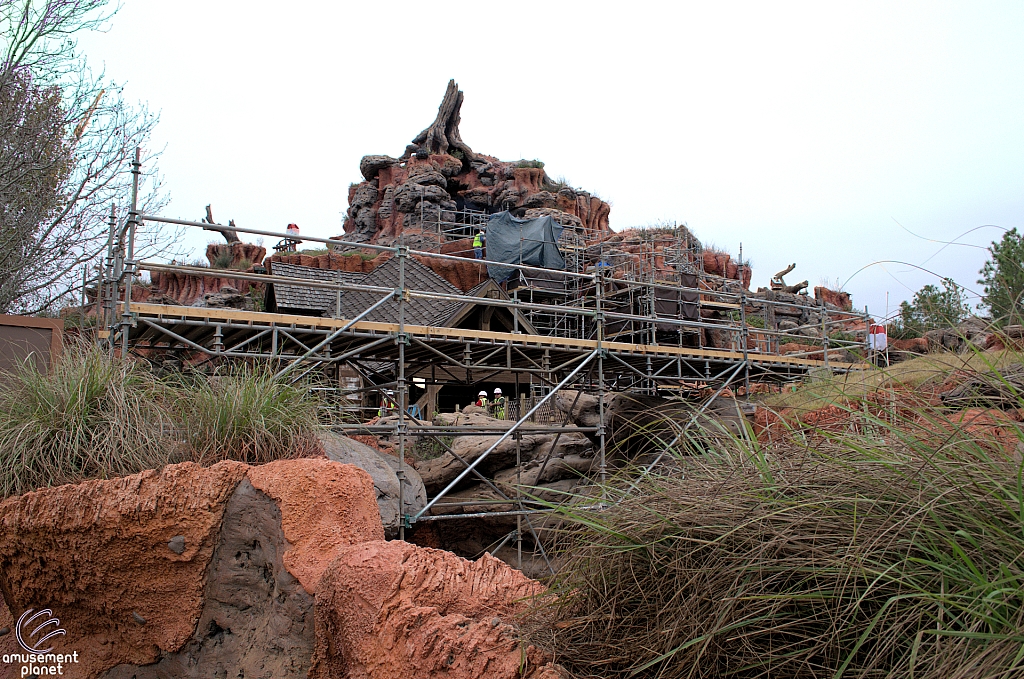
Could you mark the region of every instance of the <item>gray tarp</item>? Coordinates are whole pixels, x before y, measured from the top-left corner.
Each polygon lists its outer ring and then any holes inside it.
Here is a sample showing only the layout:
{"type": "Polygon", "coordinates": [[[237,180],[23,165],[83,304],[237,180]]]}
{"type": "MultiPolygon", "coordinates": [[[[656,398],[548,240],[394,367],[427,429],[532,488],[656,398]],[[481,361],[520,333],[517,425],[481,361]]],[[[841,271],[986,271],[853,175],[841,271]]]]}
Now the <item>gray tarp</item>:
{"type": "MultiPolygon", "coordinates": [[[[527,265],[559,270],[564,270],[565,262],[557,247],[557,242],[563,227],[549,216],[532,219],[516,219],[507,211],[490,216],[486,229],[486,259],[493,261],[527,265]]],[[[488,264],[488,275],[500,283],[516,270],[498,265],[488,264]]]]}

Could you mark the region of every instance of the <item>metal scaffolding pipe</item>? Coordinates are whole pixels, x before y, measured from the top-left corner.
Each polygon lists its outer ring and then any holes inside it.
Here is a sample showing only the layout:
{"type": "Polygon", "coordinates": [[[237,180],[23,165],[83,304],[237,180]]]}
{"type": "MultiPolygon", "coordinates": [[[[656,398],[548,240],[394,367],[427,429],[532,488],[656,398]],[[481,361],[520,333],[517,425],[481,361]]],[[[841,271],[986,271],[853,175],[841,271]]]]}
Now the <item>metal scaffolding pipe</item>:
{"type": "Polygon", "coordinates": [[[493,444],[472,462],[470,466],[462,472],[423,508],[413,517],[413,521],[420,520],[438,500],[446,495],[486,458],[505,440],[516,431],[562,388],[569,384],[589,361],[596,357],[600,353],[595,350],[579,365],[525,414],[493,444]]]}

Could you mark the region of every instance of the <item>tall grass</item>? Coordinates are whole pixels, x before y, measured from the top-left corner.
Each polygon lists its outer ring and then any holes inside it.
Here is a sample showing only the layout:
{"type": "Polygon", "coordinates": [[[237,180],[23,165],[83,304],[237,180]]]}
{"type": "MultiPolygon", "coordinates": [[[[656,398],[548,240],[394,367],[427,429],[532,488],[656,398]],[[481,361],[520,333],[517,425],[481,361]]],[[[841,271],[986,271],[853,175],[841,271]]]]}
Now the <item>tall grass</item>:
{"type": "Polygon", "coordinates": [[[211,378],[204,377],[180,378],[174,393],[174,407],[185,426],[183,435],[194,460],[203,464],[210,464],[223,459],[232,459],[254,464],[259,464],[282,458],[306,456],[320,452],[316,434],[320,428],[317,400],[309,396],[304,389],[274,378],[274,372],[265,366],[243,365],[230,374],[211,378]]]}
{"type": "Polygon", "coordinates": [[[605,509],[561,508],[563,567],[551,590],[555,596],[536,605],[530,639],[553,652],[574,677],[825,677],[1004,678],[1024,676],[1024,432],[1007,419],[992,433],[957,421],[955,413],[920,405],[885,412],[871,402],[849,398],[843,408],[851,423],[829,429],[789,428],[769,446],[751,436],[705,439],[703,456],[677,455],[673,463],[682,473],[652,474],[626,494],[626,476],[603,490],[613,504],[605,509]]]}
{"type": "Polygon", "coordinates": [[[40,487],[129,474],[183,459],[168,436],[174,425],[172,416],[159,407],[164,387],[147,371],[131,361],[111,360],[94,346],[68,346],[49,374],[39,371],[32,362],[23,363],[13,373],[0,377],[0,471],[0,497],[22,493],[40,487]]]}
{"type": "Polygon", "coordinates": [[[798,411],[815,409],[836,403],[849,404],[863,398],[871,392],[893,386],[903,386],[913,388],[939,384],[955,371],[970,373],[999,369],[1024,361],[1024,355],[1011,349],[1000,352],[988,352],[972,351],[960,354],[945,352],[930,354],[897,363],[889,367],[832,375],[793,391],[784,390],[779,394],[765,396],[761,401],[767,406],[775,409],[790,408],[798,411]]]}
{"type": "Polygon", "coordinates": [[[257,464],[279,459],[318,454],[318,401],[302,388],[275,379],[272,371],[262,367],[243,366],[227,376],[211,377],[202,374],[178,375],[161,380],[154,376],[146,364],[132,360],[110,359],[104,352],[88,344],[70,345],[47,374],[28,363],[0,379],[0,498],[48,486],[121,476],[188,460],[208,465],[226,458],[257,464]]]}

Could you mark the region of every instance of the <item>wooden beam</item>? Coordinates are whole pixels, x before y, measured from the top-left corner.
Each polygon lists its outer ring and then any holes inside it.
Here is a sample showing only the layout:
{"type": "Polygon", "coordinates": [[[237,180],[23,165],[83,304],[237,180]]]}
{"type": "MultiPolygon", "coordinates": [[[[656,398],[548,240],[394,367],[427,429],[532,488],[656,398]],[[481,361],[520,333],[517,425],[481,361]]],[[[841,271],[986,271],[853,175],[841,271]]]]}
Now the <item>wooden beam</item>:
{"type": "MultiPolygon", "coordinates": [[[[337,329],[349,323],[348,319],[317,317],[226,309],[217,309],[138,303],[132,302],[131,311],[141,316],[199,319],[207,321],[226,320],[252,324],[259,323],[329,329],[337,329]]],[[[515,333],[405,324],[404,331],[416,337],[462,341],[469,339],[485,340],[580,351],[593,351],[597,346],[596,340],[591,340],[515,333]]],[[[658,345],[648,345],[618,342],[603,342],[602,346],[610,352],[629,355],[678,356],[701,359],[726,360],[742,360],[742,352],[714,349],[704,349],[658,345]]],[[[797,367],[825,367],[825,361],[770,354],[748,354],[752,364],[782,364],[797,367]]],[[[361,321],[354,324],[351,330],[387,333],[399,333],[399,324],[361,321]]],[[[844,369],[867,368],[867,364],[830,361],[830,365],[844,369]]]]}

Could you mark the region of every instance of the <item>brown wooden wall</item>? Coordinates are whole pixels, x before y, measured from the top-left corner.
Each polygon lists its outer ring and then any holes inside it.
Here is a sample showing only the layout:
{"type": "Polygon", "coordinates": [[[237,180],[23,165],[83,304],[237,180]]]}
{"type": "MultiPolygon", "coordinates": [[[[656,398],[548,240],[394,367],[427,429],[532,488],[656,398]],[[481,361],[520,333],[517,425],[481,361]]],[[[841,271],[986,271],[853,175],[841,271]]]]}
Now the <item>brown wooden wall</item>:
{"type": "Polygon", "coordinates": [[[61,353],[64,324],[62,320],[21,316],[0,315],[0,382],[3,382],[2,373],[9,371],[27,359],[34,361],[37,367],[48,370],[54,360],[61,353]]]}

